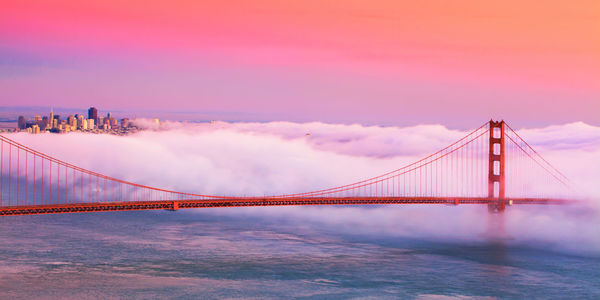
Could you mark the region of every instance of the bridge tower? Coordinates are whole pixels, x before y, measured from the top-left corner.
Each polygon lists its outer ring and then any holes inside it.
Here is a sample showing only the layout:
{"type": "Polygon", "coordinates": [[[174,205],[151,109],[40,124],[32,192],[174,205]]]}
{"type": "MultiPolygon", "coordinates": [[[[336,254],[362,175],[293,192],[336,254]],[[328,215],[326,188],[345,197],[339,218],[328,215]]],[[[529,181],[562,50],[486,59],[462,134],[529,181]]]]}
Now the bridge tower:
{"type": "Polygon", "coordinates": [[[497,203],[490,203],[488,206],[489,211],[500,213],[505,210],[505,141],[505,121],[496,121],[490,120],[489,127],[489,163],[488,186],[488,197],[497,199],[497,203]]]}

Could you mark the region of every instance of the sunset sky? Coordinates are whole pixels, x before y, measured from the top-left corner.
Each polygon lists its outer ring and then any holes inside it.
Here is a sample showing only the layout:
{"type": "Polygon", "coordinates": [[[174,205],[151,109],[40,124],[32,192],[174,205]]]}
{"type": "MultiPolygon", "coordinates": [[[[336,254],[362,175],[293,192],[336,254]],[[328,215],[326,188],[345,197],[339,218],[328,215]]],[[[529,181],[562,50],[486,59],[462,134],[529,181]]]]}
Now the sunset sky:
{"type": "Polygon", "coordinates": [[[438,123],[454,126],[474,126],[492,117],[505,119],[520,127],[579,121],[600,125],[600,1],[474,1],[279,1],[114,1],[21,1],[0,2],[0,106],[55,106],[73,108],[99,107],[103,110],[192,112],[232,120],[264,121],[269,120],[314,121],[395,125],[438,123]]]}

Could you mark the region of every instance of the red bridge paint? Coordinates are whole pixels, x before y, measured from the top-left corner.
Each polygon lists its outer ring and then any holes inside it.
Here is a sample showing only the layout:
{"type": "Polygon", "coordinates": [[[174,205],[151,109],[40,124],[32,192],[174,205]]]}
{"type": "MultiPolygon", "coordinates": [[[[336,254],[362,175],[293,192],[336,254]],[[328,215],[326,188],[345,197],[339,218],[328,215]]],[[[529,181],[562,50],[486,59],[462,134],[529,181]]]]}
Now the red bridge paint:
{"type": "Polygon", "coordinates": [[[181,192],[147,186],[125,181],[81,168],[32,149],[0,135],[0,215],[14,215],[60,213],[160,209],[176,210],[185,208],[298,205],[365,205],[398,204],[443,204],[448,205],[471,204],[487,204],[490,212],[504,212],[506,205],[519,204],[561,204],[571,202],[572,189],[567,178],[543,158],[503,121],[489,121],[454,143],[414,163],[381,175],[343,186],[303,193],[256,197],[220,196],[181,192]]]}

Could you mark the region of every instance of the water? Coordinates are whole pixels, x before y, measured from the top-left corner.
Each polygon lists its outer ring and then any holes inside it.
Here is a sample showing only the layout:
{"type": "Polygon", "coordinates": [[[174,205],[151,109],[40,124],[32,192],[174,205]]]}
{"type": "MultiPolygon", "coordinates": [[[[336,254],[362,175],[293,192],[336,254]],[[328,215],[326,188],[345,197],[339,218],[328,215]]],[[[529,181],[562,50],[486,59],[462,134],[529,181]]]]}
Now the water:
{"type": "MultiPolygon", "coordinates": [[[[600,257],[548,252],[535,247],[513,246],[482,242],[446,242],[401,238],[383,234],[354,233],[348,229],[245,214],[213,214],[217,209],[208,210],[144,211],[5,217],[0,218],[0,295],[2,299],[61,298],[171,298],[176,299],[199,298],[315,298],[319,299],[364,298],[468,299],[473,298],[545,298],[598,299],[600,295],[600,257]]],[[[246,208],[226,208],[230,210],[242,210],[246,208]]]]}

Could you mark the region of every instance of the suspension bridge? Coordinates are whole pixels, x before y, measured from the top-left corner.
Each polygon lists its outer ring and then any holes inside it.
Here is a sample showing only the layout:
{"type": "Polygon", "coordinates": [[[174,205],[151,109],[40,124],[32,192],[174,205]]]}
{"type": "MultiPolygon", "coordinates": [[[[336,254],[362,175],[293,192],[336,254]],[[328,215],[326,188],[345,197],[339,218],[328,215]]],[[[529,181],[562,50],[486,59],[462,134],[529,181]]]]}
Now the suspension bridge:
{"type": "Polygon", "coordinates": [[[0,135],[0,215],[17,215],[160,209],[176,210],[186,208],[296,205],[363,205],[386,204],[442,204],[447,205],[478,204],[487,205],[490,212],[502,213],[508,205],[523,204],[562,204],[570,201],[573,193],[569,179],[545,159],[524,140],[506,122],[491,120],[450,145],[418,161],[378,176],[341,186],[301,193],[257,197],[208,195],[175,191],[128,182],[79,167],[28,147],[6,137],[0,135]]]}

